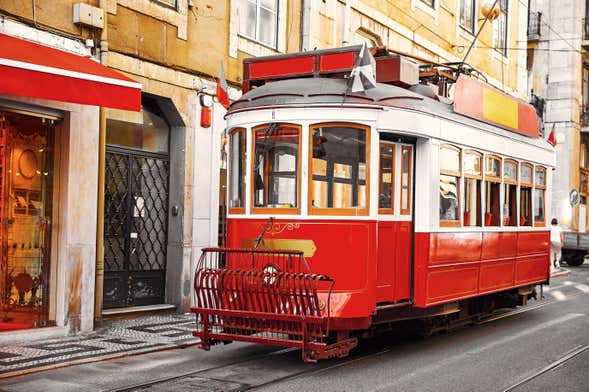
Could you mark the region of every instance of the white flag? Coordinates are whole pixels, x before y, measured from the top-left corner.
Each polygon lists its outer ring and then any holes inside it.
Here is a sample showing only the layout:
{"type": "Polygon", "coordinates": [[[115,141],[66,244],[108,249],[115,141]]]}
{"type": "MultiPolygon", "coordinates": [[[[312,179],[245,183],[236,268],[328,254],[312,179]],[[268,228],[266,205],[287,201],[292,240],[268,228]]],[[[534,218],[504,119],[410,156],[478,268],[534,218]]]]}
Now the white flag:
{"type": "Polygon", "coordinates": [[[350,76],[351,78],[351,92],[356,92],[365,91],[376,87],[375,72],[375,62],[365,43],[363,43],[355,64],[350,76]]]}

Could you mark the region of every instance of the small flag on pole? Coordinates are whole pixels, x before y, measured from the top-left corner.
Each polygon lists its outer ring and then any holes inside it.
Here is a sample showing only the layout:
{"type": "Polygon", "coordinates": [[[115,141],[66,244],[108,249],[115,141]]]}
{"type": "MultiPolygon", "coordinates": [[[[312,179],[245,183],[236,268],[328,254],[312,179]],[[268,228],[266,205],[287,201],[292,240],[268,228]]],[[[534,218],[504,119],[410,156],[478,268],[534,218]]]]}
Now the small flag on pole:
{"type": "Polygon", "coordinates": [[[554,123],[552,129],[552,130],[547,140],[553,147],[556,147],[557,143],[554,130],[555,126],[554,123]]]}
{"type": "Polygon", "coordinates": [[[376,87],[374,60],[365,43],[363,43],[360,51],[356,60],[356,63],[350,74],[351,82],[351,92],[356,92],[365,91],[376,87]]]}
{"type": "Polygon", "coordinates": [[[221,64],[219,75],[217,79],[216,92],[218,102],[222,105],[227,109],[229,105],[228,90],[228,86],[227,82],[225,78],[225,73],[223,63],[221,64]]]}

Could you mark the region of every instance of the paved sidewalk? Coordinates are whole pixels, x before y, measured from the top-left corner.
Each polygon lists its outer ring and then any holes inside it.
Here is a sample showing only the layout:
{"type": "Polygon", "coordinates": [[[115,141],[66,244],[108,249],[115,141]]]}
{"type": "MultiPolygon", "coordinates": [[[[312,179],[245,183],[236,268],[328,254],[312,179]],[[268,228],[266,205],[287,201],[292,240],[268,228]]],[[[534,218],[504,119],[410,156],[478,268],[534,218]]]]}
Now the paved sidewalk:
{"type": "Polygon", "coordinates": [[[559,269],[555,269],[552,271],[551,272],[551,278],[553,278],[567,276],[571,275],[571,271],[565,268],[561,267],[559,269]]]}
{"type": "Polygon", "coordinates": [[[0,378],[10,377],[31,372],[76,364],[96,361],[166,349],[183,347],[196,344],[198,340],[191,335],[195,326],[194,315],[177,315],[149,316],[123,320],[116,320],[90,334],[43,341],[11,345],[0,347],[0,378]]]}

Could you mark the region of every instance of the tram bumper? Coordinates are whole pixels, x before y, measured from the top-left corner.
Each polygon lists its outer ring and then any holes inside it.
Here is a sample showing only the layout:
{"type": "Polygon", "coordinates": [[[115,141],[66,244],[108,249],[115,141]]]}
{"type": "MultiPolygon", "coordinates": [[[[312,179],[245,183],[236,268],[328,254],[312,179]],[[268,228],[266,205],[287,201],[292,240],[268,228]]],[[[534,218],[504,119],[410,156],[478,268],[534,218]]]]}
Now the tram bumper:
{"type": "Polygon", "coordinates": [[[304,361],[313,362],[319,359],[346,355],[357,343],[352,338],[332,344],[326,343],[330,333],[330,314],[329,301],[334,282],[327,275],[311,274],[301,251],[215,248],[208,248],[203,250],[194,278],[195,306],[190,309],[196,316],[196,329],[192,334],[201,339],[200,348],[209,350],[212,344],[223,342],[240,341],[287,347],[301,348],[304,361]],[[319,298],[328,298],[325,302],[319,298]]]}

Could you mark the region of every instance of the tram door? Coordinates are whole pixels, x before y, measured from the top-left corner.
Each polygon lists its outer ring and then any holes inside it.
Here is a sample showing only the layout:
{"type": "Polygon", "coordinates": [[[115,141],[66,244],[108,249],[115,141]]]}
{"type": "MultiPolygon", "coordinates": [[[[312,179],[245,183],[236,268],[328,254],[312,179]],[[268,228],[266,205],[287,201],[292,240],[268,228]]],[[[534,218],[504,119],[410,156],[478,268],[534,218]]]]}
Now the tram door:
{"type": "Polygon", "coordinates": [[[414,145],[410,143],[399,142],[400,138],[381,133],[379,148],[379,207],[377,259],[377,303],[390,303],[410,299],[411,293],[411,270],[413,218],[414,166],[414,145]]]}

